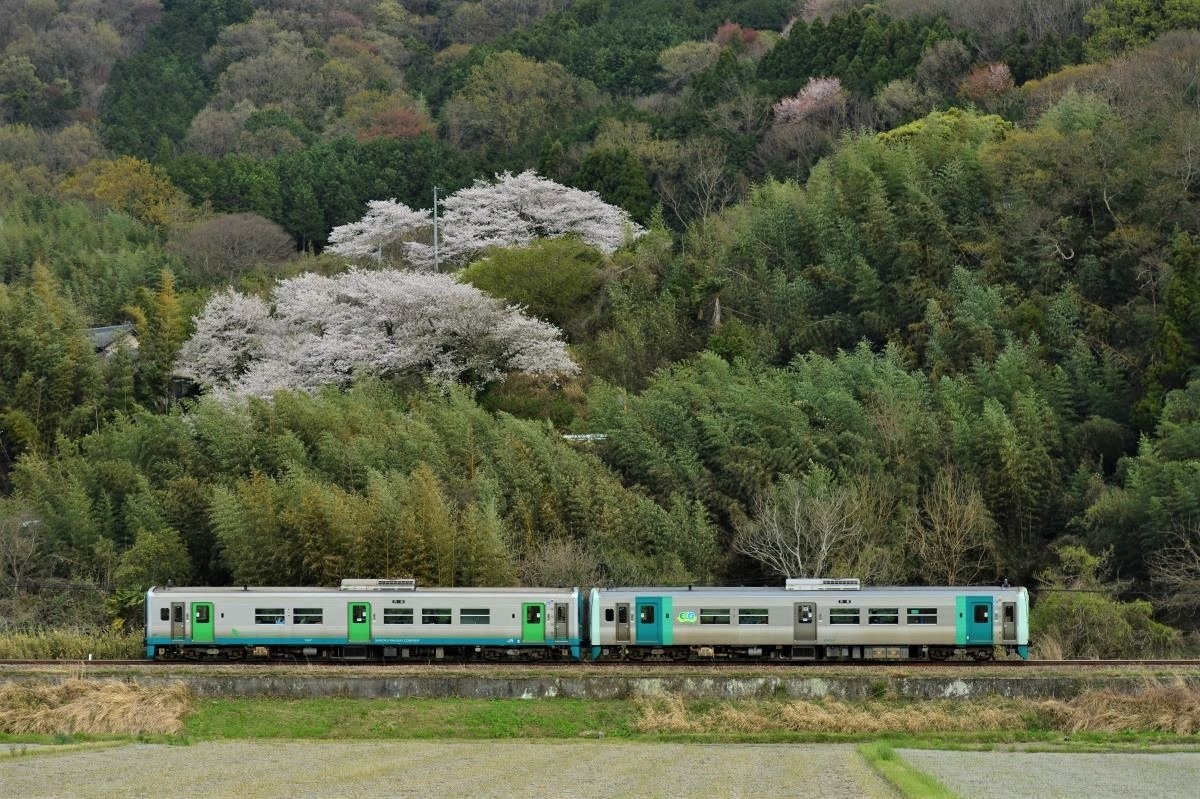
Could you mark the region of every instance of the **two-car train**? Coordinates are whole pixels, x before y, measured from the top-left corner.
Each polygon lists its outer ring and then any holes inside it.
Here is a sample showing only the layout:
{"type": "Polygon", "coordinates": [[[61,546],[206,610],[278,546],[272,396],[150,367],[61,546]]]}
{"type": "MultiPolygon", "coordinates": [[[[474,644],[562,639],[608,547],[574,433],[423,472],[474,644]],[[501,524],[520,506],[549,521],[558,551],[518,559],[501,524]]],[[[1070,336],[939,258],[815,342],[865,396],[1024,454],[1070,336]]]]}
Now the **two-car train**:
{"type": "Polygon", "coordinates": [[[417,588],[412,580],[344,580],[340,588],[266,587],[154,587],[146,595],[146,653],[151,659],[285,659],[399,662],[437,660],[650,660],[675,661],[754,660],[778,661],[991,659],[995,654],[1028,656],[1028,593],[1023,587],[862,587],[857,580],[789,579],[783,587],[499,588],[417,588]]]}

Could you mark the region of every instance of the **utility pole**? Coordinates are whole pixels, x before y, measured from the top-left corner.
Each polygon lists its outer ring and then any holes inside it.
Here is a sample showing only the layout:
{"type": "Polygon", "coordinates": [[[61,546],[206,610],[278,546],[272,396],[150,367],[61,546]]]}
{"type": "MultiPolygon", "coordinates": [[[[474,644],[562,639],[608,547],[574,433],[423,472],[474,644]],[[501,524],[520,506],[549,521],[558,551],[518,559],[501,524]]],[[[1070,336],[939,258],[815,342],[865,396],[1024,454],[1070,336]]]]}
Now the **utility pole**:
{"type": "Polygon", "coordinates": [[[440,271],[439,263],[438,226],[438,188],[435,184],[433,188],[433,239],[434,261],[435,273],[440,271]]]}

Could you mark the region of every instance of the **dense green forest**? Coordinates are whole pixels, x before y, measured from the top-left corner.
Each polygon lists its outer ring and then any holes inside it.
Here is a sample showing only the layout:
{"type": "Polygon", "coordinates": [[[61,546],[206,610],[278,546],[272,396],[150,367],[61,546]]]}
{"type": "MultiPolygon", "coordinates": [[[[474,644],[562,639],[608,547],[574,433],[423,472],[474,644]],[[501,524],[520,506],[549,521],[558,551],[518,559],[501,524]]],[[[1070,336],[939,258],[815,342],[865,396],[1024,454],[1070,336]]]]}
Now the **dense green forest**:
{"type": "Polygon", "coordinates": [[[1200,603],[1200,3],[1195,0],[637,0],[0,0],[0,631],[51,625],[103,626],[137,618],[140,593],[153,583],[336,584],[342,577],[415,576],[423,584],[777,583],[787,575],[857,576],[875,582],[1029,584],[1044,609],[1034,626],[1070,652],[1122,653],[1184,641],[1158,622],[1190,630],[1200,603]],[[376,318],[401,357],[339,355],[338,379],[271,384],[270,377],[343,321],[295,315],[321,291],[338,308],[366,269],[428,270],[431,263],[463,285],[449,293],[428,274],[396,278],[396,294],[424,298],[432,334],[419,341],[376,318]],[[593,192],[626,221],[620,247],[538,224],[506,240],[488,183],[507,173],[565,204],[593,192]],[[436,188],[445,203],[448,248],[459,224],[491,229],[440,264],[411,256],[432,241],[426,228],[348,256],[347,236],[376,235],[387,213],[421,227],[436,188]],[[573,364],[553,372],[509,353],[500,379],[482,357],[530,334],[573,364]],[[495,300],[516,306],[500,335],[460,321],[495,300]],[[203,375],[250,375],[257,390],[238,395],[203,375]],[[1083,617],[1104,631],[1102,644],[1070,638],[1083,617]],[[93,329],[116,325],[132,331],[101,351],[93,329]],[[446,360],[475,352],[449,379],[446,360]]]}

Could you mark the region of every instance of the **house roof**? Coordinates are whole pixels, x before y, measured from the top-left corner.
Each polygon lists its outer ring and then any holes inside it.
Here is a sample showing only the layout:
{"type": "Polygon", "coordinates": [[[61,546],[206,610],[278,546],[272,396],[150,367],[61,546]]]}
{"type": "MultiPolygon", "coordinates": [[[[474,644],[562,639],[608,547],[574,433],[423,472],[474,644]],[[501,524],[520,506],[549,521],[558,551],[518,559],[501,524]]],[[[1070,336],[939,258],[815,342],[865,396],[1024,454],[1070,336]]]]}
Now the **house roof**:
{"type": "Polygon", "coordinates": [[[130,322],[122,324],[93,328],[89,328],[85,331],[96,352],[106,349],[120,339],[133,332],[133,326],[130,322]]]}

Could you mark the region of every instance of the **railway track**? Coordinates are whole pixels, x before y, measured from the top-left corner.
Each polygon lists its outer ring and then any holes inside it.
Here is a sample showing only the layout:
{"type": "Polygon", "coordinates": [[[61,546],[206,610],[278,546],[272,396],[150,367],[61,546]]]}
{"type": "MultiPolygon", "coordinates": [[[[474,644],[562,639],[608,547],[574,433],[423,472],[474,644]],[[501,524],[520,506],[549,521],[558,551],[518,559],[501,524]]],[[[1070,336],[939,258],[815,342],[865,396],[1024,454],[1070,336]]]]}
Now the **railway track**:
{"type": "Polygon", "coordinates": [[[144,667],[157,669],[184,666],[190,667],[246,669],[267,667],[286,669],[292,667],[342,669],[369,667],[380,669],[414,667],[443,667],[461,670],[529,669],[562,671],[627,669],[649,667],[669,671],[673,669],[744,669],[757,666],[769,670],[792,667],[799,669],[875,668],[956,669],[1017,669],[1080,668],[1084,669],[1161,667],[1200,668],[1200,659],[1040,660],[884,661],[872,660],[822,661],[725,661],[675,663],[664,661],[633,662],[609,661],[580,663],[516,662],[464,662],[423,660],[400,663],[383,663],[366,661],[314,662],[273,660],[251,661],[183,660],[163,661],[140,659],[120,660],[42,659],[0,659],[0,669],[17,666],[53,666],[105,668],[144,667]]]}

